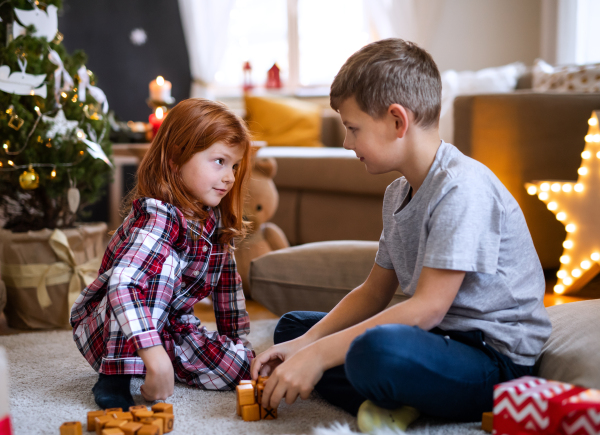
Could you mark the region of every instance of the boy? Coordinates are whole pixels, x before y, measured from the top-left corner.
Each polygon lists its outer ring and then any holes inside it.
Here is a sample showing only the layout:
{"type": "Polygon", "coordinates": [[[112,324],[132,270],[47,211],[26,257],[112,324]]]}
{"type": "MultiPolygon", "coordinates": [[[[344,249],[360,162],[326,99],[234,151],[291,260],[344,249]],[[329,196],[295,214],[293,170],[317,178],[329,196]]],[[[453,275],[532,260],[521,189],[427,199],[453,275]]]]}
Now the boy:
{"type": "Polygon", "coordinates": [[[396,38],[369,44],[351,56],[342,67],[331,87],[331,107],[339,112],[347,131],[344,148],[353,150],[371,175],[398,170],[403,176],[387,187],[383,207],[383,229],[373,269],[365,282],[347,295],[330,313],[294,312],[283,315],[274,333],[275,346],[258,356],[252,364],[252,376],[271,374],[263,394],[263,405],[276,406],[283,397],[290,404],[299,396],[305,400],[314,387],[325,399],[358,416],[360,430],[371,431],[373,419],[404,429],[419,413],[462,421],[474,421],[493,408],[493,385],[532,373],[533,365],[552,329],[542,301],[546,282],[524,218],[516,201],[488,168],[462,154],[457,148],[440,140],[438,132],[441,94],[440,74],[431,56],[414,44],[396,38]],[[386,309],[398,285],[410,299],[386,309]]]}

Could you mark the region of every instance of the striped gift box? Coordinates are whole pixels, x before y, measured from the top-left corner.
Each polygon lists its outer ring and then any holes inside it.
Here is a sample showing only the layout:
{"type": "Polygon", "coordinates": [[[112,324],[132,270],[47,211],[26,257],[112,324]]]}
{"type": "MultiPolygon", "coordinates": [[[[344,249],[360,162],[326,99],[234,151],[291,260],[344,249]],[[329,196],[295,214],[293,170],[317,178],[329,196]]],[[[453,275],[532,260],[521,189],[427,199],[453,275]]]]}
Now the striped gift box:
{"type": "Polygon", "coordinates": [[[524,377],[497,385],[494,389],[494,435],[556,434],[567,435],[600,435],[600,391],[587,389],[561,382],[552,381],[534,377],[524,377]]]}

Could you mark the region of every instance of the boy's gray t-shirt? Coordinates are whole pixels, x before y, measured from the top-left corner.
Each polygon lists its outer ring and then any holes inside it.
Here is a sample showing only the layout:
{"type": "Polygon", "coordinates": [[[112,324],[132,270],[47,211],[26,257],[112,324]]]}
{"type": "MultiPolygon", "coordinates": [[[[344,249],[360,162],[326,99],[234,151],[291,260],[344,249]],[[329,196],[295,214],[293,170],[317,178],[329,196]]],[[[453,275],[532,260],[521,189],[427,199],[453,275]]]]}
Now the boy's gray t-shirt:
{"type": "Polygon", "coordinates": [[[422,267],[467,271],[465,278],[451,307],[438,327],[444,330],[481,330],[488,344],[520,365],[533,365],[551,331],[551,324],[543,303],[545,284],[543,272],[522,212],[516,201],[494,174],[482,164],[464,155],[452,145],[442,141],[430,170],[423,183],[414,196],[409,198],[410,186],[404,176],[396,180],[386,189],[383,207],[383,229],[375,262],[383,268],[395,270],[402,292],[411,297],[415,292],[422,267]]]}

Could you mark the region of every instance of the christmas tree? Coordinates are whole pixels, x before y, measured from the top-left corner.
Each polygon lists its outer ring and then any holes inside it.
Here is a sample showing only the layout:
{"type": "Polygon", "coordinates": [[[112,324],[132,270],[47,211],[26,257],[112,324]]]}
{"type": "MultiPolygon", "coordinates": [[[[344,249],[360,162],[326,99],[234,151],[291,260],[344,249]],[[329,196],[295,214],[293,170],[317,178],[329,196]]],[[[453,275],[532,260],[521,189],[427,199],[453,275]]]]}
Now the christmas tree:
{"type": "Polygon", "coordinates": [[[106,96],[96,85],[96,76],[85,67],[87,57],[81,50],[69,55],[61,44],[63,38],[57,28],[57,12],[61,5],[61,0],[36,1],[32,0],[0,0],[0,148],[0,217],[5,221],[4,228],[17,232],[47,228],[64,228],[72,226],[83,208],[99,198],[112,169],[106,96]]]}

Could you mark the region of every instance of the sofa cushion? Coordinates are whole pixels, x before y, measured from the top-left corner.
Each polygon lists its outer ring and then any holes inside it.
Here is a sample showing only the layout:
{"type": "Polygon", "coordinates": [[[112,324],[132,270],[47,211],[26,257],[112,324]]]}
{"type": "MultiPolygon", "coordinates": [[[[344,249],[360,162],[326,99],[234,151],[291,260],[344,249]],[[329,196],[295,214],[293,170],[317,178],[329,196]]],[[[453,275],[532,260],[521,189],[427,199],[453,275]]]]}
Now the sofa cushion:
{"type": "MultiPolygon", "coordinates": [[[[306,244],[271,252],[252,261],[250,269],[251,297],[277,315],[282,315],[290,311],[301,310],[328,312],[348,293],[366,280],[373,266],[379,242],[357,241],[333,241],[306,244]]],[[[405,296],[398,290],[391,303],[392,304],[405,300],[405,296]]]]}
{"type": "Polygon", "coordinates": [[[533,90],[543,92],[547,91],[564,92],[600,92],[600,64],[576,65],[552,66],[540,59],[537,59],[533,67],[533,90]]]}
{"type": "Polygon", "coordinates": [[[249,127],[255,140],[265,141],[271,146],[301,146],[305,147],[324,146],[320,141],[322,122],[322,108],[317,104],[290,98],[272,97],[271,98],[245,95],[246,115],[249,127]]]}
{"type": "Polygon", "coordinates": [[[543,349],[538,363],[539,367],[538,375],[545,378],[593,388],[600,389],[600,300],[588,300],[549,307],[548,310],[553,328],[552,334],[543,349]]]}

